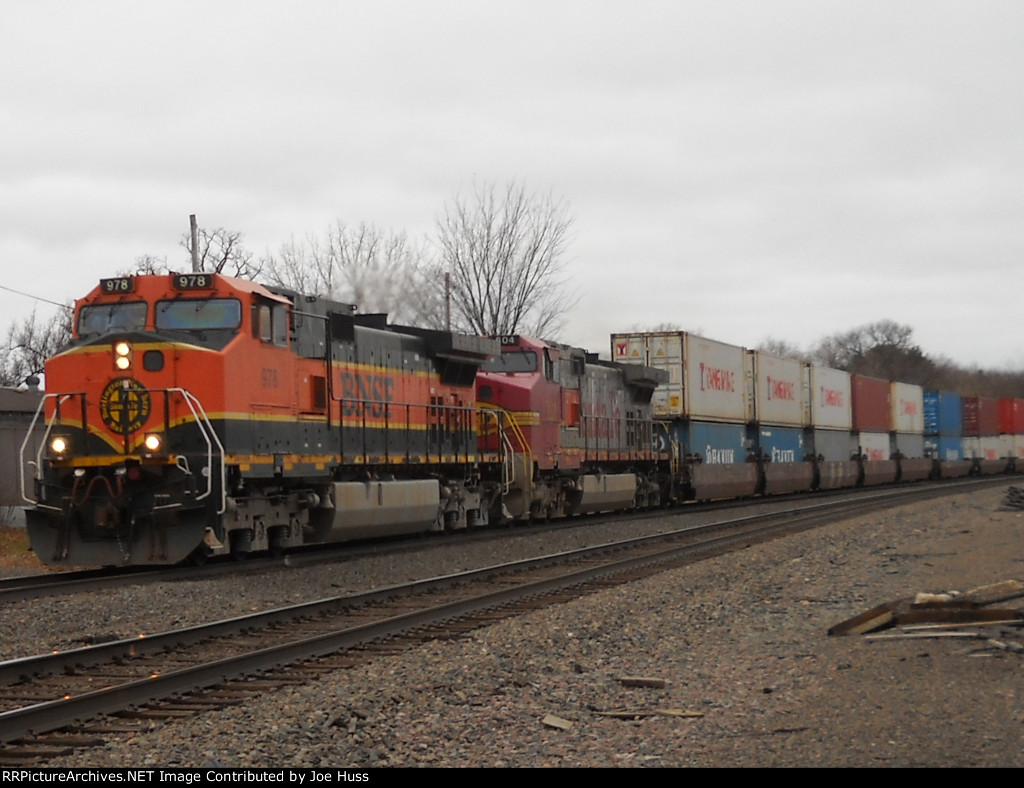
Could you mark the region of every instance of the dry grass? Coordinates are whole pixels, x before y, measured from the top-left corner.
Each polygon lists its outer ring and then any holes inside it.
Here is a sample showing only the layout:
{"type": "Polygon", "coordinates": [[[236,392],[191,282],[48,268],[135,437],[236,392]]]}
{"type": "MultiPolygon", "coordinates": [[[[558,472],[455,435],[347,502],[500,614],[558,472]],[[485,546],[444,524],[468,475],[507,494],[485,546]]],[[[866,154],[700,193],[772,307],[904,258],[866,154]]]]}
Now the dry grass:
{"type": "Polygon", "coordinates": [[[12,567],[37,569],[41,571],[45,569],[29,546],[29,542],[26,529],[6,526],[0,526],[0,567],[8,568],[12,567]]]}

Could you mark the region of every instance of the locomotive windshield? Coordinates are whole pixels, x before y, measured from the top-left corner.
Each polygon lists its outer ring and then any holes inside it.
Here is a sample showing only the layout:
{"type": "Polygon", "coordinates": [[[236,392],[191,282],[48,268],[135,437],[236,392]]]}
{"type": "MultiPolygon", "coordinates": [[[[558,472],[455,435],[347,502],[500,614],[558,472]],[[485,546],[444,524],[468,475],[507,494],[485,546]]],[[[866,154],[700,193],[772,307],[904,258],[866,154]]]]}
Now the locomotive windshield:
{"type": "Polygon", "coordinates": [[[157,330],[189,330],[238,329],[241,324],[241,303],[236,299],[186,299],[176,300],[158,301],[156,305],[155,326],[157,330]]]}
{"type": "Polygon", "coordinates": [[[481,368],[483,372],[502,373],[535,373],[538,369],[537,352],[530,350],[517,350],[515,351],[502,351],[501,355],[486,362],[481,368]]]}
{"type": "Polygon", "coordinates": [[[100,335],[113,331],[122,331],[143,330],[145,326],[148,306],[145,302],[119,303],[84,306],[80,309],[78,319],[78,336],[83,337],[100,335]]]}

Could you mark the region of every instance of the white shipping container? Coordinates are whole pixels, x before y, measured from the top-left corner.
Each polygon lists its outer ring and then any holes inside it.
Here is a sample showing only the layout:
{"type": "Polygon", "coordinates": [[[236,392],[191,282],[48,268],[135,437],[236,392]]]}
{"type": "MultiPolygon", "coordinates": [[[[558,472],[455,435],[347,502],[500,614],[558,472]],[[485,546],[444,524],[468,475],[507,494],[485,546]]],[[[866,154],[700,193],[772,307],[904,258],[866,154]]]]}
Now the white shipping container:
{"type": "Polygon", "coordinates": [[[866,457],[867,461],[875,462],[889,460],[891,455],[890,437],[888,433],[870,433],[862,432],[853,436],[854,445],[861,455],[866,457]]]}
{"type": "Polygon", "coordinates": [[[673,418],[689,418],[710,421],[741,423],[747,421],[747,402],[745,380],[745,349],[682,332],[675,331],[626,334],[612,334],[612,359],[617,362],[644,364],[668,371],[669,383],[659,385],[651,399],[655,415],[673,418]]]}
{"type": "Polygon", "coordinates": [[[794,359],[780,357],[751,349],[748,353],[748,419],[764,425],[800,427],[804,425],[804,415],[807,409],[807,392],[801,362],[794,359]]]}
{"type": "Polygon", "coordinates": [[[1003,436],[1006,440],[1010,456],[1019,459],[1024,459],[1024,435],[1018,434],[1009,435],[1003,436]]]}
{"type": "Polygon", "coordinates": [[[924,430],[924,420],[923,387],[916,385],[897,382],[891,382],[890,399],[892,409],[891,424],[892,431],[900,433],[923,434],[924,430]]]}
{"type": "Polygon", "coordinates": [[[1013,447],[1004,439],[1011,436],[986,436],[982,437],[963,437],[963,449],[965,459],[995,460],[1005,459],[1013,447]]]}
{"type": "Polygon", "coordinates": [[[806,421],[813,427],[819,429],[834,429],[850,431],[852,427],[852,403],[850,374],[844,371],[807,364],[806,371],[808,398],[810,413],[806,421]]]}

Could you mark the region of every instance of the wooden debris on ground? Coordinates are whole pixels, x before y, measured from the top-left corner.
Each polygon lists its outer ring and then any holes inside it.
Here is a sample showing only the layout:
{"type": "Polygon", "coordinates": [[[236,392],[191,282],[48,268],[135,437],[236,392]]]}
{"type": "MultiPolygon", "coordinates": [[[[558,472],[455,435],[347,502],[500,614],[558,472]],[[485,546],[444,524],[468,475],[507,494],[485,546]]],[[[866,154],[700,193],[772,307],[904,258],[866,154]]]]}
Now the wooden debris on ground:
{"type": "Polygon", "coordinates": [[[1024,639],[1024,608],[991,608],[985,606],[1012,599],[1024,597],[1024,584],[1016,580],[1008,580],[972,589],[966,592],[922,593],[912,598],[904,598],[882,604],[859,615],[835,625],[828,630],[829,636],[846,635],[866,635],[873,640],[924,638],[962,638],[983,640],[988,647],[1024,654],[1024,646],[1010,639],[1024,639]],[[881,634],[868,634],[893,628],[897,631],[881,634]]]}
{"type": "Polygon", "coordinates": [[[568,730],[573,727],[573,723],[570,721],[548,713],[541,721],[544,726],[562,730],[568,730]]]}
{"type": "Polygon", "coordinates": [[[611,717],[619,719],[632,720],[655,716],[667,716],[683,718],[701,718],[705,716],[704,712],[681,709],[652,709],[648,710],[625,710],[593,711],[597,716],[611,717]]]}
{"type": "Polygon", "coordinates": [[[622,686],[638,688],[639,687],[663,689],[667,687],[670,683],[667,679],[651,677],[633,676],[623,676],[616,679],[622,686]]]}
{"type": "Polygon", "coordinates": [[[1017,510],[1024,509],[1024,489],[1016,486],[1010,486],[1007,490],[1004,505],[1004,509],[1017,510]]]}

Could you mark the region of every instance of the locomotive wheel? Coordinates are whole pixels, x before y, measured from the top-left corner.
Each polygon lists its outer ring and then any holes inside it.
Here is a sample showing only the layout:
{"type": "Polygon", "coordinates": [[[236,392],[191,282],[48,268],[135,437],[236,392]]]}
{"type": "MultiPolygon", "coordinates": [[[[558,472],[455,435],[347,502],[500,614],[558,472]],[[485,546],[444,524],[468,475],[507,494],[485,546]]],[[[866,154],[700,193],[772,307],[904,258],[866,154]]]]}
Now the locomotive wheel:
{"type": "Polygon", "coordinates": [[[230,551],[233,558],[238,561],[242,561],[248,556],[252,549],[252,531],[248,529],[241,529],[230,532],[230,551]]]}

